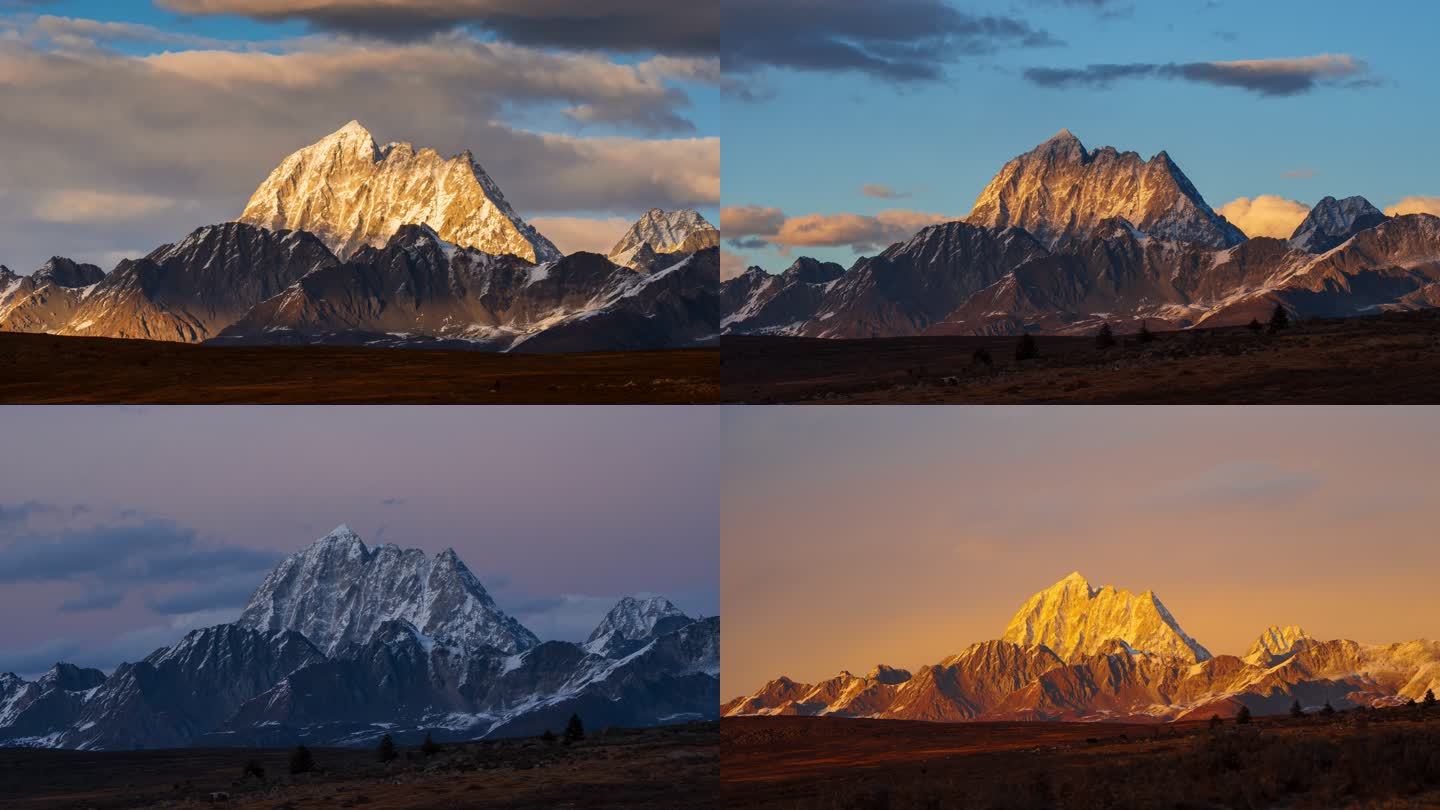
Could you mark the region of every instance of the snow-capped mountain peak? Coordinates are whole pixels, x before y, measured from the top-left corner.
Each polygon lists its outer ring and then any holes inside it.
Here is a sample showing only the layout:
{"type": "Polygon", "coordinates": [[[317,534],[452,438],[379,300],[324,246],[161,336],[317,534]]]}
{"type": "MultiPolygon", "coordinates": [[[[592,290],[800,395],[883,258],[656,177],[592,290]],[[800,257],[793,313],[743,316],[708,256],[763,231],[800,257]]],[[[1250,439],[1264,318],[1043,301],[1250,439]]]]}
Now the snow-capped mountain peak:
{"type": "Polygon", "coordinates": [[[1244,660],[1248,663],[1260,666],[1272,666],[1297,651],[1315,642],[1301,627],[1293,625],[1282,627],[1272,625],[1266,629],[1252,645],[1244,660]]]}
{"type": "Polygon", "coordinates": [[[1074,572],[1030,598],[1014,615],[1001,639],[1025,647],[1045,646],[1065,660],[1074,660],[1110,649],[1117,639],[1135,651],[1199,662],[1212,657],[1207,650],[1184,632],[1152,591],[1136,594],[1107,585],[1096,589],[1078,572],[1074,572]]]}
{"type": "Polygon", "coordinates": [[[692,209],[685,209],[669,212],[655,208],[643,214],[609,252],[609,259],[616,264],[639,269],[639,254],[645,251],[654,254],[692,253],[706,248],[719,247],[720,232],[698,212],[692,209]]]}
{"type": "Polygon", "coordinates": [[[404,224],[429,224],[444,240],[495,255],[512,254],[535,263],[561,258],[560,251],[515,212],[493,180],[467,151],[447,160],[432,149],[417,149],[411,144],[397,141],[379,149],[371,133],[356,120],[286,158],[255,191],[238,220],[272,230],[301,229],[315,234],[341,258],[347,258],[365,245],[380,247],[404,224]]]}
{"type": "Polygon", "coordinates": [[[1315,205],[1296,229],[1288,241],[1292,247],[1312,253],[1323,253],[1341,244],[1360,231],[1371,228],[1387,220],[1387,216],[1362,196],[1353,196],[1338,200],[1331,196],[1326,196],[1315,205]]]}
{"type": "Polygon", "coordinates": [[[539,644],[535,635],[500,610],[478,580],[450,548],[430,559],[423,551],[386,544],[369,550],[357,533],[343,525],[281,562],[254,593],[239,620],[240,625],[271,633],[286,630],[298,631],[328,655],[348,643],[364,643],[387,621],[403,618],[429,637],[468,648],[492,647],[511,655],[539,644]]]}
{"type": "Polygon", "coordinates": [[[587,645],[604,645],[613,639],[637,640],[647,638],[655,632],[657,624],[669,617],[689,618],[666,598],[660,596],[642,597],[626,596],[619,600],[596,627],[587,640],[587,645]]]}

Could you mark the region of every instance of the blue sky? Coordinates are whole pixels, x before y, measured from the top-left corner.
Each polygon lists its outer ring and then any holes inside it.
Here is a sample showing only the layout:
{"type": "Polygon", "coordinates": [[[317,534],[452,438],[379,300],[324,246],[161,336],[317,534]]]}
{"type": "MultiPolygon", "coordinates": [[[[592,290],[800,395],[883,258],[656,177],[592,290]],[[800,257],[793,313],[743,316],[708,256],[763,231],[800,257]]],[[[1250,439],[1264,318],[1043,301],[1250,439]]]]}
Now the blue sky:
{"type": "Polygon", "coordinates": [[[339,408],[202,407],[198,408],[9,408],[7,418],[25,429],[10,436],[0,490],[0,612],[25,619],[0,625],[0,672],[41,673],[58,659],[107,668],[172,643],[190,628],[231,621],[274,563],[345,522],[371,546],[385,542],[434,554],[452,546],[502,607],[543,638],[583,640],[620,596],[661,592],[693,616],[719,612],[718,416],[712,408],[514,408],[354,407],[339,408]]]}
{"type": "MultiPolygon", "coordinates": [[[[1353,2],[1126,2],[1100,0],[956,3],[951,8],[1020,20],[1061,43],[1035,47],[997,46],[991,54],[967,55],[956,47],[937,81],[893,81],[854,70],[804,71],[770,67],[747,77],[761,100],[729,96],[722,102],[723,205],[776,207],[789,216],[907,210],[962,217],[988,180],[1007,161],[1066,127],[1091,148],[1108,145],[1149,156],[1166,149],[1214,208],[1237,198],[1272,194],[1311,205],[1323,196],[1362,194],[1382,209],[1408,196],[1440,194],[1440,165],[1431,158],[1437,96],[1433,75],[1433,33],[1440,24],[1440,6],[1422,2],[1387,3],[1382,13],[1358,13],[1353,2]],[[1081,68],[1089,64],[1181,63],[1298,58],[1325,54],[1350,57],[1365,66],[1343,80],[1284,97],[1178,79],[1122,79],[1107,87],[1044,88],[1024,78],[1026,68],[1081,68]],[[861,194],[863,184],[883,184],[907,196],[881,200],[861,194]]],[[[776,272],[802,253],[851,264],[857,254],[844,247],[797,247],[788,258],[777,247],[734,251],[728,261],[758,263],[776,272]]]]}
{"type": "Polygon", "coordinates": [[[586,0],[557,0],[538,8],[522,0],[354,0],[310,3],[321,12],[292,19],[294,5],[275,0],[0,0],[0,147],[27,159],[0,163],[0,263],[26,274],[55,254],[112,268],[120,259],[139,257],[202,226],[234,219],[265,176],[289,154],[358,118],[381,142],[406,141],[450,155],[469,148],[521,214],[565,250],[608,250],[634,219],[650,208],[694,207],[718,223],[721,103],[717,35],[705,36],[705,20],[659,0],[635,0],[614,14],[577,24],[568,16],[589,14],[586,0]]]}

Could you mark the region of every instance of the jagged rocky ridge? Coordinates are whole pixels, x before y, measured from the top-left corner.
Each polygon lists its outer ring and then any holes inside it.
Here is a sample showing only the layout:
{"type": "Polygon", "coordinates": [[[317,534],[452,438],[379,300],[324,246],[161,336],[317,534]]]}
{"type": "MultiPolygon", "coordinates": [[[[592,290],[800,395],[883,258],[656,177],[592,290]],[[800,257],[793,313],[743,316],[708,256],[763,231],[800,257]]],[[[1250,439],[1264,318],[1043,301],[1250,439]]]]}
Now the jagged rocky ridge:
{"type": "Polygon", "coordinates": [[[1254,318],[1267,319],[1278,303],[1296,317],[1342,317],[1436,306],[1440,301],[1440,220],[1422,213],[1388,218],[1361,197],[1321,199],[1289,240],[1245,237],[1208,206],[1164,152],[1149,161],[1110,148],[1087,151],[1072,134],[1063,133],[1009,163],[982,193],[967,221],[932,226],[819,282],[788,272],[773,277],[756,268],[721,284],[722,333],[786,335],[831,338],[1040,333],[1089,335],[1108,322],[1117,331],[1241,325],[1254,318]]]}
{"type": "Polygon", "coordinates": [[[290,156],[255,194],[240,221],[198,228],[179,243],[163,245],[141,259],[122,261],[110,274],[57,257],[30,277],[0,267],[0,331],[229,344],[325,344],[544,352],[675,348],[718,341],[719,234],[698,212],[651,210],[615,245],[615,259],[584,252],[564,256],[516,215],[495,185],[467,153],[448,161],[401,143],[379,148],[365,129],[354,122],[329,137],[290,156]]]}
{"type": "Polygon", "coordinates": [[[27,277],[0,270],[0,331],[27,331],[71,335],[237,344],[327,344],[393,346],[437,345],[494,351],[583,351],[671,348],[713,341],[718,333],[718,248],[690,254],[654,254],[648,273],[621,267],[596,254],[577,253],[537,266],[514,256],[496,256],[446,243],[427,225],[403,225],[382,248],[362,247],[349,262],[339,262],[317,238],[303,231],[274,232],[237,222],[199,228],[179,243],[163,246],[142,259],[122,261],[113,272],[83,286],[65,286],[38,273],[27,277]]]}
{"type": "Polygon", "coordinates": [[[1151,591],[1137,595],[1107,587],[1095,588],[1075,573],[1028,600],[1017,612],[1002,638],[974,644],[957,654],[913,673],[881,665],[863,677],[846,672],[812,685],[781,677],[722,706],[722,715],[823,715],[940,721],[995,720],[1152,720],[1158,722],[1232,715],[1245,705],[1255,714],[1282,714],[1296,701],[1312,711],[1327,702],[1338,708],[1360,705],[1391,705],[1422,697],[1428,689],[1440,690],[1440,643],[1426,640],[1371,646],[1347,640],[1317,641],[1297,627],[1269,627],[1244,657],[1211,654],[1188,636],[1151,591]]]}
{"type": "Polygon", "coordinates": [[[184,746],[369,745],[384,732],[411,743],[430,731],[439,740],[528,735],[561,728],[572,713],[580,713],[589,727],[653,725],[716,718],[719,701],[719,618],[689,618],[662,597],[622,598],[584,644],[541,640],[501,610],[452,549],[433,556],[387,544],[371,548],[344,526],[284,560],[255,592],[238,622],[191,631],[180,641],[109,674],[61,663],[35,682],[0,673],[0,744],[102,750],[184,746]]]}

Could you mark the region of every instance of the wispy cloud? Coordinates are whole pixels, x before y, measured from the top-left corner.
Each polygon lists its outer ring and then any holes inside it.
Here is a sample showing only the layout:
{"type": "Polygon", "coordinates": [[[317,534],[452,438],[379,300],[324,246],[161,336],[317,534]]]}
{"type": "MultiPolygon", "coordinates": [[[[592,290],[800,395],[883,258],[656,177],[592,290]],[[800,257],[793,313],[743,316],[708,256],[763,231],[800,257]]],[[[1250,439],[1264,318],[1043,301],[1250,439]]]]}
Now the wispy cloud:
{"type": "Polygon", "coordinates": [[[1258,506],[1270,509],[1313,493],[1323,484],[1323,479],[1311,473],[1261,462],[1244,461],[1220,464],[1185,477],[1162,483],[1141,498],[1143,504],[1157,508],[1171,509],[1184,507],[1195,508],[1226,506],[1258,506]]]}
{"type": "Polygon", "coordinates": [[[879,199],[894,200],[907,198],[911,196],[909,192],[897,190],[883,184],[864,184],[861,189],[862,194],[867,197],[879,199]]]}
{"type": "Polygon", "coordinates": [[[1322,54],[1308,57],[1245,60],[1216,62],[1093,64],[1078,68],[1032,67],[1022,73],[1028,81],[1041,87],[1060,88],[1083,86],[1108,87],[1121,80],[1151,78],[1186,81],[1241,89],[1265,96],[1291,96],[1306,93],[1322,86],[1362,86],[1376,83],[1366,63],[1349,55],[1322,54]]]}

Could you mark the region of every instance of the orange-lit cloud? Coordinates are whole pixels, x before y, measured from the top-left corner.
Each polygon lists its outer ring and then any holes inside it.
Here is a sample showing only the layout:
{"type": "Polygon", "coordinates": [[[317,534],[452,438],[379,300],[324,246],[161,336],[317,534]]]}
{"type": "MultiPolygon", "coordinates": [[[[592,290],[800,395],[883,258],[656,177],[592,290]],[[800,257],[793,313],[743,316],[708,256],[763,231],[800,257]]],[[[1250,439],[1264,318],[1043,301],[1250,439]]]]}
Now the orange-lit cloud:
{"type": "Polygon", "coordinates": [[[1310,207],[1299,202],[1276,195],[1262,194],[1253,198],[1241,197],[1226,203],[1218,209],[1219,213],[1250,237],[1264,236],[1288,239],[1309,213],[1310,207]]]}
{"type": "Polygon", "coordinates": [[[179,207],[174,199],[154,195],[105,192],[90,190],[60,190],[44,193],[35,205],[35,216],[42,221],[57,223],[104,223],[129,221],[143,218],[179,207]]]}
{"type": "Polygon", "coordinates": [[[843,214],[811,214],[787,219],[772,240],[783,248],[850,246],[856,253],[876,250],[894,242],[904,240],[925,226],[955,220],[954,216],[898,209],[880,212],[875,215],[843,214]]]}
{"type": "Polygon", "coordinates": [[[1384,211],[1387,215],[1394,216],[1421,213],[1440,216],[1440,196],[1409,196],[1388,207],[1384,211]]]}
{"type": "Polygon", "coordinates": [[[727,280],[740,276],[750,265],[748,258],[741,254],[722,248],[721,253],[721,281],[727,280]]]}
{"type": "Polygon", "coordinates": [[[540,216],[529,219],[530,223],[554,243],[563,252],[567,254],[583,251],[606,255],[634,221],[621,217],[593,218],[566,216],[540,216]]]}
{"type": "Polygon", "coordinates": [[[735,248],[752,249],[774,244],[785,255],[795,248],[820,247],[849,247],[856,253],[875,251],[897,241],[902,241],[928,225],[955,220],[954,216],[899,209],[886,210],[873,215],[844,213],[838,214],[812,214],[790,217],[777,208],[754,205],[724,207],[721,211],[722,232],[735,248]]]}

